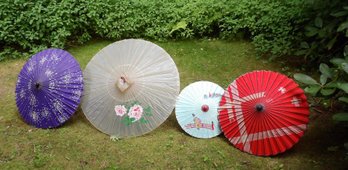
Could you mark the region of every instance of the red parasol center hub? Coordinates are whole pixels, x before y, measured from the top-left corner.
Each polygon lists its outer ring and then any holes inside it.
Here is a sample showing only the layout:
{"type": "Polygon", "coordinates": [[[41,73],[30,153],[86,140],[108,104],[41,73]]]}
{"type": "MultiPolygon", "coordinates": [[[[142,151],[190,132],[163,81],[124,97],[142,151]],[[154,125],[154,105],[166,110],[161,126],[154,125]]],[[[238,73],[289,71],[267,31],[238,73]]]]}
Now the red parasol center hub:
{"type": "Polygon", "coordinates": [[[203,112],[207,112],[209,110],[209,106],[205,104],[203,105],[202,105],[201,109],[203,112]]]}
{"type": "Polygon", "coordinates": [[[263,112],[265,108],[263,104],[256,104],[255,108],[257,112],[263,112]]]}

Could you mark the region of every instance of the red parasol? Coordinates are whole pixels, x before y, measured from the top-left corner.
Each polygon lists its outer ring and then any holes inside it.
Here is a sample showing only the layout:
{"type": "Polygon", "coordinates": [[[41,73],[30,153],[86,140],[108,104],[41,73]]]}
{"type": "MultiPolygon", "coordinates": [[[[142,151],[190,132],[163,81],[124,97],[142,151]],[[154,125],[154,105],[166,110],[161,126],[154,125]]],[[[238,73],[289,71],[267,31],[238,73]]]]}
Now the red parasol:
{"type": "Polygon", "coordinates": [[[303,90],[291,79],[279,73],[268,71],[254,71],[243,75],[239,77],[229,85],[220,102],[219,119],[222,131],[232,144],[239,149],[254,155],[264,156],[275,155],[284,151],[290,148],[296,143],[303,134],[309,119],[309,107],[303,90]]]}

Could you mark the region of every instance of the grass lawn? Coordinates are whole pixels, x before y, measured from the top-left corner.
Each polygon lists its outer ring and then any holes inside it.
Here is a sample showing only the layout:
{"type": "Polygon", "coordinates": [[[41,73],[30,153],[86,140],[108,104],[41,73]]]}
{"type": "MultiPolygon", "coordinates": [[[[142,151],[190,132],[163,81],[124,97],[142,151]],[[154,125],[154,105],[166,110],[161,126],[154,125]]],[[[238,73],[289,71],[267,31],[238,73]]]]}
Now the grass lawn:
{"type": "MultiPolygon", "coordinates": [[[[17,76],[25,61],[24,59],[7,61],[0,63],[0,80],[1,84],[0,95],[0,169],[31,169],[35,168],[50,169],[179,169],[290,169],[342,169],[348,165],[344,160],[344,153],[340,145],[347,136],[340,136],[341,132],[333,125],[329,115],[324,114],[311,119],[308,129],[303,138],[293,148],[282,154],[272,157],[258,157],[242,152],[235,148],[221,135],[212,139],[197,139],[189,136],[178,125],[174,113],[157,129],[143,136],[112,141],[109,137],[96,129],[87,121],[80,108],[70,120],[61,127],[56,129],[37,129],[26,124],[19,116],[15,103],[14,93],[17,76]]],[[[181,89],[194,81],[205,80],[214,82],[225,88],[233,79],[246,72],[258,69],[281,71],[280,64],[267,62],[261,59],[257,60],[252,46],[249,42],[241,41],[230,42],[214,40],[190,40],[192,41],[164,42],[156,43],[164,48],[173,58],[179,70],[181,83],[181,89]]],[[[68,49],[77,59],[84,68],[90,59],[101,49],[112,42],[98,39],[81,46],[75,46],[68,49]]]]}

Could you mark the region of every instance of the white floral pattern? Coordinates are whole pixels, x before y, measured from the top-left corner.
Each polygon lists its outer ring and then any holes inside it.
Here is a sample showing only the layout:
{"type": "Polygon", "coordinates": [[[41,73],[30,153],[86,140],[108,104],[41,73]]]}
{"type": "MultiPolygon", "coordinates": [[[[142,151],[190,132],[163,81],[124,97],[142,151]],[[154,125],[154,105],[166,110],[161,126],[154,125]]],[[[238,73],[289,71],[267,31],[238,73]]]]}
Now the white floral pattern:
{"type": "Polygon", "coordinates": [[[62,102],[56,99],[56,100],[53,101],[53,105],[54,109],[60,113],[63,113],[63,106],[62,102]]]}
{"type": "Polygon", "coordinates": [[[41,65],[45,63],[47,60],[46,56],[42,57],[40,61],[39,61],[41,65]]]}
{"type": "Polygon", "coordinates": [[[34,62],[30,61],[29,61],[27,69],[28,72],[32,72],[34,68],[35,64],[34,62]]]}
{"type": "Polygon", "coordinates": [[[67,119],[61,115],[59,117],[58,115],[58,120],[60,123],[64,123],[67,119]]]}
{"type": "Polygon", "coordinates": [[[48,116],[50,112],[48,110],[45,106],[42,110],[42,115],[46,117],[48,116]]]}
{"type": "Polygon", "coordinates": [[[83,77],[82,76],[78,76],[77,79],[78,82],[83,82],[83,77]]]}
{"type": "Polygon", "coordinates": [[[291,101],[292,104],[296,107],[300,107],[301,103],[302,102],[300,98],[294,97],[293,98],[291,101]]]}
{"type": "MultiPolygon", "coordinates": [[[[81,96],[82,92],[78,90],[73,90],[72,93],[74,95],[71,96],[71,100],[78,102],[81,96]]],[[[75,87],[74,87],[72,88],[77,88],[75,87]]]]}
{"type": "Polygon", "coordinates": [[[56,83],[54,81],[50,81],[49,84],[49,88],[50,90],[54,90],[56,86],[56,83]]]}
{"type": "Polygon", "coordinates": [[[54,61],[59,61],[60,59],[56,53],[52,53],[51,55],[51,59],[54,61]]]}
{"type": "Polygon", "coordinates": [[[30,90],[32,89],[32,80],[29,80],[27,85],[27,89],[30,90]]]}
{"type": "Polygon", "coordinates": [[[19,95],[21,99],[25,97],[25,93],[24,89],[21,89],[19,95]]]}
{"type": "Polygon", "coordinates": [[[74,97],[75,96],[80,97],[82,95],[82,91],[80,90],[73,90],[74,97]]]}
{"type": "Polygon", "coordinates": [[[37,104],[37,100],[35,96],[36,95],[31,94],[30,97],[29,102],[31,106],[33,106],[37,104]]]}
{"type": "Polygon", "coordinates": [[[69,73],[65,75],[64,74],[63,81],[66,85],[67,84],[70,82],[71,78],[71,74],[69,73]]]}
{"type": "Polygon", "coordinates": [[[32,111],[30,115],[31,115],[32,120],[35,122],[37,122],[39,117],[38,118],[38,113],[36,111],[32,111]]]}
{"type": "Polygon", "coordinates": [[[283,94],[286,92],[286,88],[282,87],[281,87],[277,90],[283,94]]]}
{"type": "Polygon", "coordinates": [[[48,68],[45,72],[45,74],[47,77],[51,77],[53,74],[53,72],[49,69],[48,68]]]}

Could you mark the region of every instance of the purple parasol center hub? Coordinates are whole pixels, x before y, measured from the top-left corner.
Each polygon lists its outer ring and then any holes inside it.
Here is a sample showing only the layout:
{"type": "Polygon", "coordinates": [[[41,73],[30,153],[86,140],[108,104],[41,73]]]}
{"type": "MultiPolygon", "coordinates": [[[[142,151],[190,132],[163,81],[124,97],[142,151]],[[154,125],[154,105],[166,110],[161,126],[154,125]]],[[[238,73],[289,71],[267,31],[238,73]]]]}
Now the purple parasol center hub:
{"type": "Polygon", "coordinates": [[[36,90],[40,90],[42,87],[42,83],[40,82],[36,82],[35,85],[34,85],[36,90]]]}

